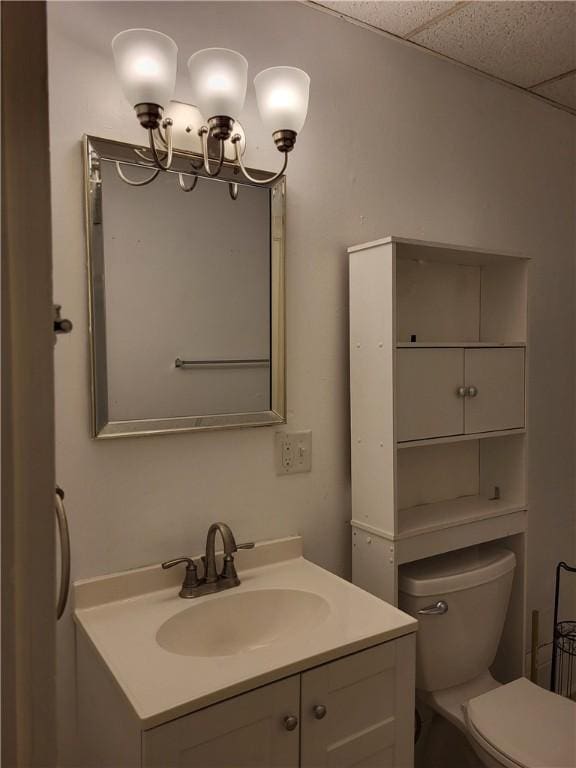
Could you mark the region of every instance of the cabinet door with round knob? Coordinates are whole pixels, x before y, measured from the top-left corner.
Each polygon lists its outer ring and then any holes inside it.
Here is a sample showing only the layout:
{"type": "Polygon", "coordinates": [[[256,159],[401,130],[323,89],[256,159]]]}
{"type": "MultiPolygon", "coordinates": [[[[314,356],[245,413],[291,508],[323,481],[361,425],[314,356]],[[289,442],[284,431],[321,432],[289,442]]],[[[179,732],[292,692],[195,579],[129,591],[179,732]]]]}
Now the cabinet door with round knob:
{"type": "MultiPolygon", "coordinates": [[[[301,719],[300,714],[300,675],[296,675],[268,684],[163,724],[142,733],[142,766],[146,768],[193,767],[204,768],[208,765],[229,768],[243,766],[253,768],[297,768],[300,764],[301,719]]],[[[123,767],[127,765],[114,750],[118,743],[117,739],[105,747],[104,761],[90,761],[90,765],[123,767]]],[[[86,706],[81,716],[87,719],[95,714],[86,706]]],[[[106,721],[101,728],[102,740],[106,739],[106,721]]],[[[307,764],[313,766],[321,764],[313,761],[307,764]]]]}
{"type": "Polygon", "coordinates": [[[521,428],[525,427],[525,350],[521,348],[490,348],[465,349],[465,378],[467,389],[465,419],[465,433],[478,433],[521,428]]]}
{"type": "Polygon", "coordinates": [[[291,731],[295,730],[298,725],[298,718],[292,715],[289,715],[284,718],[284,726],[286,730],[291,731]]]}

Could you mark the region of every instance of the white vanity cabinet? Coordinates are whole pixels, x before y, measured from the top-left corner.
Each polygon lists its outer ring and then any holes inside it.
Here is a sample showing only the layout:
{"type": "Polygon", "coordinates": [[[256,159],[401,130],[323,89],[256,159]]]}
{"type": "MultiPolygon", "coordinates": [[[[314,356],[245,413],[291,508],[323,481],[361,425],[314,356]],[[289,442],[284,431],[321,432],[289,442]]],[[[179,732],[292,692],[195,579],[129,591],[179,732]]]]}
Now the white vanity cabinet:
{"type": "Polygon", "coordinates": [[[270,683],[184,715],[152,726],[138,720],[104,665],[80,634],[78,648],[79,678],[79,725],[82,748],[82,768],[299,768],[353,767],[408,768],[413,767],[415,672],[415,633],[407,634],[270,683]]]}
{"type": "Polygon", "coordinates": [[[524,381],[525,353],[524,348],[506,347],[484,348],[415,348],[403,347],[396,350],[397,438],[399,442],[524,428],[525,422],[524,381]]]}
{"type": "Polygon", "coordinates": [[[235,588],[190,601],[178,597],[181,575],[157,565],[74,583],[76,635],[77,707],[79,746],[77,768],[307,768],[338,767],[413,768],[416,619],[303,558],[301,537],[258,542],[254,548],[237,552],[237,565],[241,583],[235,588]],[[175,623],[179,647],[167,645],[165,631],[175,623]],[[229,641],[227,646],[219,645],[222,635],[229,641]],[[190,644],[201,636],[203,644],[190,644]]]}
{"type": "Polygon", "coordinates": [[[414,661],[414,634],[345,657],[268,685],[143,732],[142,737],[142,768],[298,768],[313,768],[359,766],[386,768],[409,768],[413,761],[414,661]]]}

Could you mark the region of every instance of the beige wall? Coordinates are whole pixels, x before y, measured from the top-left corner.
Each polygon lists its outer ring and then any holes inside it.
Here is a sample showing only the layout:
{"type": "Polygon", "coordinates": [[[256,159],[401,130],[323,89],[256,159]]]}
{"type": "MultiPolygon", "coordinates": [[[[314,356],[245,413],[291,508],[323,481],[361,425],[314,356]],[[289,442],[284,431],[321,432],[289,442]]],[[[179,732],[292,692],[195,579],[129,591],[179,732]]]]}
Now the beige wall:
{"type": "MultiPolygon", "coordinates": [[[[58,480],[66,490],[72,531],[75,579],[127,568],[201,550],[208,523],[220,517],[230,523],[241,540],[302,533],[307,557],[336,572],[349,573],[349,489],[346,246],[390,234],[523,252],[533,258],[530,304],[530,474],[531,524],[529,607],[549,607],[555,560],[573,558],[574,525],[574,233],[574,118],[518,92],[408,46],[296,3],[56,3],[49,3],[55,282],[55,296],[75,323],[75,332],[56,346],[58,480]],[[300,65],[312,76],[310,113],[289,166],[287,275],[288,427],[313,429],[313,473],[277,478],[273,464],[273,428],[99,442],[90,441],[86,278],[83,230],[80,136],[85,132],[128,141],[143,141],[143,134],[114,79],[109,41],[116,32],[130,26],[154,27],[174,37],[181,50],[176,99],[189,99],[185,76],[187,55],[204,46],[228,46],[243,52],[250,61],[250,75],[274,63],[300,65]]],[[[242,118],[249,137],[248,163],[274,169],[281,159],[257,119],[252,88],[242,118]]],[[[64,698],[72,694],[71,620],[61,628],[64,698]]]]}

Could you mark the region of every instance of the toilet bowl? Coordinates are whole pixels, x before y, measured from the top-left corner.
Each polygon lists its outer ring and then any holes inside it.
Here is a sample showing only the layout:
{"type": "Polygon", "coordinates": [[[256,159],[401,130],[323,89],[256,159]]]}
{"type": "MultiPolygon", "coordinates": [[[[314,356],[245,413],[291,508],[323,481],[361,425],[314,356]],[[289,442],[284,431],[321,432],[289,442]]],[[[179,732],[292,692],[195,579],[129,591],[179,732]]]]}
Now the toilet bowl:
{"type": "Polygon", "coordinates": [[[401,569],[399,584],[399,608],[419,619],[416,684],[419,698],[465,733],[476,754],[486,768],[576,768],[576,703],[545,690],[523,678],[504,685],[497,682],[490,673],[502,632],[508,606],[516,562],[514,553],[496,544],[485,544],[411,563],[401,569]]]}

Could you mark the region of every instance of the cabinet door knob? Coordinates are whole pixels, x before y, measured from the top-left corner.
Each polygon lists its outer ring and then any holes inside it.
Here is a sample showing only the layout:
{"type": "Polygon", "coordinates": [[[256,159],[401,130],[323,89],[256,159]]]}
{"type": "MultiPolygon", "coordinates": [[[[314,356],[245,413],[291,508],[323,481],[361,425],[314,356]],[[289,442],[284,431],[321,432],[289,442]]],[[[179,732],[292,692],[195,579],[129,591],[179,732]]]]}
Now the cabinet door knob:
{"type": "Polygon", "coordinates": [[[284,726],[286,730],[291,731],[295,730],[298,725],[298,721],[297,717],[291,715],[284,718],[284,726]]]}
{"type": "Polygon", "coordinates": [[[463,398],[467,396],[468,391],[467,387],[463,386],[461,386],[457,388],[456,393],[458,397],[463,398]]]}
{"type": "Polygon", "coordinates": [[[327,712],[327,708],[323,705],[317,705],[313,707],[313,712],[314,716],[317,720],[321,720],[322,719],[326,716],[327,712]]]}
{"type": "Polygon", "coordinates": [[[467,390],[467,395],[472,398],[476,397],[478,394],[478,389],[474,386],[469,386],[467,390]]]}

